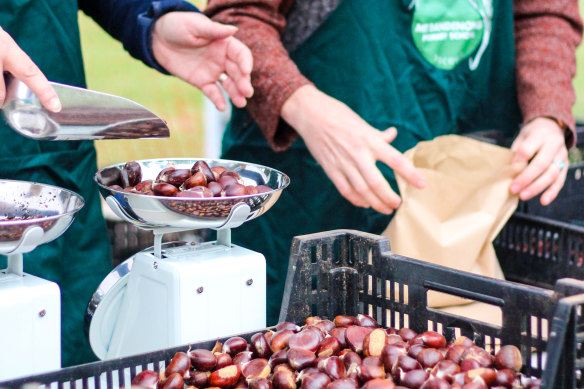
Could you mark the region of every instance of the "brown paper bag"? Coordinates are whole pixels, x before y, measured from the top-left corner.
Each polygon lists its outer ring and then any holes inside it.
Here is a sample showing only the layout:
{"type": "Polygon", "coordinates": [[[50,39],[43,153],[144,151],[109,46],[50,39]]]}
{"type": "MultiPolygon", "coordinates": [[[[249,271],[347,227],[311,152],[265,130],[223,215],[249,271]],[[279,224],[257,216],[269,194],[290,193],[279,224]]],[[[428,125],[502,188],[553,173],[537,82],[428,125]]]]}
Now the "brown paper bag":
{"type": "MultiPolygon", "coordinates": [[[[461,136],[447,135],[419,144],[405,154],[424,175],[427,185],[421,190],[414,188],[397,175],[402,202],[389,226],[383,234],[389,238],[392,252],[409,257],[490,277],[504,278],[496,257],[492,242],[517,206],[518,197],[509,192],[510,181],[523,168],[525,164],[511,164],[513,152],[507,149],[461,136]]],[[[431,292],[428,296],[428,306],[440,307],[469,302],[454,296],[431,292]]]]}

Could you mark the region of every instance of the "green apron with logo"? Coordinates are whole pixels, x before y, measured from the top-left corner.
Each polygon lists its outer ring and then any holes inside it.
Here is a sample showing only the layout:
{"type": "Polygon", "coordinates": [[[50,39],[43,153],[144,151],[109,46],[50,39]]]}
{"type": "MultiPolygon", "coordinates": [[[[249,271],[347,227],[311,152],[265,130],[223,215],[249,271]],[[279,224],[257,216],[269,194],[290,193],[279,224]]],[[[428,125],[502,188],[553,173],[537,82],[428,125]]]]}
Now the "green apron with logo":
{"type": "MultiPolygon", "coordinates": [[[[58,283],[61,290],[61,302],[62,366],[68,366],[96,360],[83,329],[85,310],[92,294],[111,267],[109,242],[104,219],[101,212],[99,194],[92,177],[97,170],[95,150],[91,141],[64,142],[36,141],[19,135],[0,120],[0,178],[46,183],[69,189],[83,196],[85,204],[68,230],[59,238],[24,255],[24,272],[58,283]]],[[[76,0],[6,0],[0,8],[0,24],[41,69],[49,80],[77,86],[85,86],[85,82],[78,27],[78,8],[76,0]]]]}
{"type": "MultiPolygon", "coordinates": [[[[367,0],[343,0],[310,37],[290,53],[301,72],[321,90],[345,103],[372,126],[380,130],[395,126],[399,133],[392,145],[402,152],[412,148],[420,141],[446,134],[497,129],[512,137],[521,121],[516,97],[514,60],[513,19],[511,2],[500,0],[473,0],[367,0]]],[[[233,231],[233,242],[265,254],[268,263],[267,319],[269,325],[277,321],[285,282],[291,241],[294,236],[342,228],[355,229],[379,234],[387,227],[390,217],[374,211],[353,206],[342,197],[299,138],[286,152],[274,153],[245,110],[235,109],[223,139],[223,157],[258,163],[278,169],[290,176],[291,183],[271,210],[261,217],[233,231]]],[[[393,188],[397,190],[394,174],[386,165],[377,164],[393,188]]]]}

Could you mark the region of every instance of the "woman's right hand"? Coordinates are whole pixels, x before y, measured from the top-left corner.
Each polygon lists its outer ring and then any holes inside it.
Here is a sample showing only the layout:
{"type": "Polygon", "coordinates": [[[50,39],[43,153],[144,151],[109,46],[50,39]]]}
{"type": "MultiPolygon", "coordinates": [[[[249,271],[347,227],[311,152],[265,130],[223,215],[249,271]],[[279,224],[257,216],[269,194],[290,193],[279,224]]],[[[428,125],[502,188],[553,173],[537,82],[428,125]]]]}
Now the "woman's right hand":
{"type": "MultiPolygon", "coordinates": [[[[10,35],[0,27],[0,73],[5,72],[9,72],[17,79],[25,83],[38,98],[41,104],[50,111],[57,112],[61,110],[61,103],[55,91],[45,76],[25,52],[21,49],[10,35]]],[[[0,108],[4,105],[6,94],[6,89],[4,77],[0,77],[0,108]]]]}
{"type": "Polygon", "coordinates": [[[381,213],[389,214],[400,205],[401,199],[392,189],[376,166],[377,160],[385,163],[408,182],[418,188],[422,188],[426,185],[423,176],[405,156],[389,144],[397,135],[396,128],[391,128],[385,131],[379,131],[368,124],[345,104],[321,92],[312,85],[305,85],[296,90],[284,104],[281,112],[282,118],[292,126],[303,139],[309,150],[342,195],[354,205],[364,207],[371,207],[381,213]]]}

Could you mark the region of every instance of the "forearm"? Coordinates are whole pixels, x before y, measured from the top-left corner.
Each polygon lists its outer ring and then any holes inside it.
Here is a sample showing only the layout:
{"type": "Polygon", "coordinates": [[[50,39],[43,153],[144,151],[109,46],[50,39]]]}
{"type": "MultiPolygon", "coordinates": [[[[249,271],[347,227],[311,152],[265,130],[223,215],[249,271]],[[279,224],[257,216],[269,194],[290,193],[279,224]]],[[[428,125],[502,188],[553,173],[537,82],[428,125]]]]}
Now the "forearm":
{"type": "Polygon", "coordinates": [[[252,51],[254,58],[254,66],[252,74],[252,84],[254,88],[254,97],[248,101],[247,108],[250,114],[258,124],[272,148],[277,151],[286,149],[298,136],[295,131],[281,120],[281,112],[284,102],[300,87],[310,83],[299,71],[281,42],[281,35],[285,27],[285,15],[294,1],[286,0],[238,1],[228,0],[210,0],[206,13],[215,20],[223,23],[235,25],[239,27],[236,37],[245,43],[252,51]]]}
{"type": "Polygon", "coordinates": [[[151,39],[152,29],[157,18],[170,11],[198,11],[196,7],[186,1],[178,0],[163,0],[159,1],[139,0],[78,0],[79,8],[98,23],[103,29],[116,39],[122,42],[123,46],[132,56],[142,61],[147,65],[164,72],[166,71],[155,61],[152,51],[151,39]]]}
{"type": "Polygon", "coordinates": [[[575,94],[572,81],[576,71],[575,50],[581,39],[582,33],[582,22],[579,15],[577,0],[514,0],[515,16],[515,33],[518,100],[526,123],[537,117],[552,117],[566,123],[572,131],[565,136],[569,147],[574,143],[573,129],[575,125],[572,110],[575,99],[575,94]]]}

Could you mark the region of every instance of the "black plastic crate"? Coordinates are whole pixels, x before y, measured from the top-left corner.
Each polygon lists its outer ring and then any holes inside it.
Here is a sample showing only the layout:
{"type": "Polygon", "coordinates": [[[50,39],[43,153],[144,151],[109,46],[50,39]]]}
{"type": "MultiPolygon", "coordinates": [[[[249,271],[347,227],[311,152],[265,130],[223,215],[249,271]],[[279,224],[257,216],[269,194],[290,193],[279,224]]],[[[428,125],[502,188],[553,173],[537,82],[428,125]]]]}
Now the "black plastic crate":
{"type": "Polygon", "coordinates": [[[584,280],[584,226],[566,223],[552,219],[519,213],[515,213],[505,225],[493,243],[506,279],[527,284],[549,288],[553,288],[556,281],[564,277],[569,277],[584,280]]]}
{"type": "Polygon", "coordinates": [[[543,387],[550,388],[584,387],[582,372],[584,365],[582,346],[584,340],[582,310],[584,303],[583,282],[567,278],[558,282],[555,290],[551,290],[479,276],[391,254],[388,240],[379,236],[351,231],[340,230],[295,238],[293,242],[280,321],[298,321],[313,315],[331,318],[339,314],[367,313],[373,316],[382,326],[401,328],[404,324],[418,332],[429,330],[441,332],[450,340],[462,334],[472,339],[480,346],[495,345],[493,352],[502,344],[513,344],[520,348],[525,363],[523,369],[525,374],[542,378],[543,387]],[[500,307],[502,315],[502,327],[447,313],[427,306],[427,293],[430,289],[500,307]],[[547,325],[551,328],[547,335],[541,330],[547,325]],[[544,352],[547,359],[545,371],[543,367],[544,352]]]}
{"type": "MultiPolygon", "coordinates": [[[[558,282],[555,291],[478,276],[395,255],[390,252],[388,239],[379,236],[353,231],[339,230],[295,238],[292,246],[284,299],[280,319],[299,322],[312,315],[331,318],[338,314],[369,313],[383,325],[399,328],[405,325],[417,331],[434,330],[442,332],[449,340],[458,335],[468,336],[481,346],[489,344],[514,344],[520,347],[525,361],[524,373],[543,378],[543,387],[550,388],[584,387],[581,375],[584,365],[582,309],[584,298],[584,282],[567,279],[558,282]],[[503,316],[503,326],[499,327],[426,307],[426,293],[428,289],[440,291],[499,306],[503,316]],[[543,370],[544,351],[548,360],[543,370]],[[550,331],[544,334],[545,322],[550,331]]],[[[26,383],[36,382],[52,388],[114,388],[129,387],[132,379],[138,372],[147,369],[162,370],[177,351],[186,351],[190,346],[186,345],[155,352],[68,368],[53,372],[0,383],[0,388],[17,388],[26,383]]],[[[193,344],[192,348],[212,348],[216,340],[193,344]]],[[[249,339],[256,331],[239,335],[249,339]]]]}

